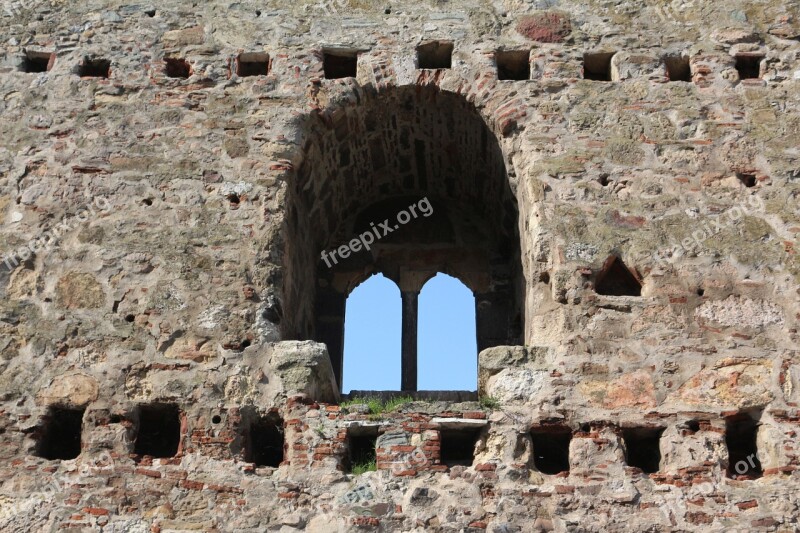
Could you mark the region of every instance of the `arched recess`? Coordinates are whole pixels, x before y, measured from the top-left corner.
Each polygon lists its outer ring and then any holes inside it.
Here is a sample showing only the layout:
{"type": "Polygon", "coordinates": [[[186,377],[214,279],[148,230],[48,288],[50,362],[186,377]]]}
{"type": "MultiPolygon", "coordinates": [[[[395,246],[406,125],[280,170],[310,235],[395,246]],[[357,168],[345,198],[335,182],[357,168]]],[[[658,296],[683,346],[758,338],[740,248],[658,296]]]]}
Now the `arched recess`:
{"type": "Polygon", "coordinates": [[[509,185],[503,155],[497,139],[474,107],[461,96],[431,87],[412,86],[388,89],[380,93],[359,93],[360,103],[344,106],[320,115],[312,115],[305,127],[308,134],[287,191],[285,231],[282,336],[287,339],[314,339],[327,344],[337,379],[341,387],[345,302],[348,293],[365,278],[378,271],[399,284],[403,301],[403,390],[416,390],[416,299],[425,281],[440,271],[461,279],[475,293],[478,349],[521,342],[524,286],[520,256],[517,202],[509,185]],[[389,222],[371,245],[333,260],[323,261],[321,253],[345,246],[361,235],[374,231],[385,221],[389,222]],[[405,224],[397,223],[400,211],[408,213],[413,204],[418,215],[405,224]],[[423,215],[423,201],[429,205],[431,214],[423,215]]]}

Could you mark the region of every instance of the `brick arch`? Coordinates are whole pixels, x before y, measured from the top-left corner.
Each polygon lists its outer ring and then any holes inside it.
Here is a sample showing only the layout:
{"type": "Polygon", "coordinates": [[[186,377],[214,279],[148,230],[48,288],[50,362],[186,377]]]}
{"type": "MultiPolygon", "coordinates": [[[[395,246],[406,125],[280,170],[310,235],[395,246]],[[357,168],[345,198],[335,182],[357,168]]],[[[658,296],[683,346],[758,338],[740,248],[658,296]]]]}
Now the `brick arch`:
{"type": "Polygon", "coordinates": [[[398,283],[404,296],[404,309],[416,309],[416,298],[425,280],[437,272],[454,272],[476,295],[479,349],[501,344],[515,344],[521,341],[524,284],[521,266],[517,200],[509,180],[506,162],[497,134],[466,96],[444,91],[433,85],[375,89],[355,87],[346,105],[329,105],[302,118],[303,142],[287,184],[284,228],[282,337],[290,339],[313,339],[327,343],[336,375],[341,380],[345,298],[359,280],[378,271],[398,283]],[[333,263],[319,254],[339,249],[386,220],[394,231],[390,234],[379,231],[368,252],[362,249],[333,263]],[[397,224],[397,214],[417,204],[417,216],[406,225],[397,224]],[[421,216],[424,201],[432,214],[421,216]]]}

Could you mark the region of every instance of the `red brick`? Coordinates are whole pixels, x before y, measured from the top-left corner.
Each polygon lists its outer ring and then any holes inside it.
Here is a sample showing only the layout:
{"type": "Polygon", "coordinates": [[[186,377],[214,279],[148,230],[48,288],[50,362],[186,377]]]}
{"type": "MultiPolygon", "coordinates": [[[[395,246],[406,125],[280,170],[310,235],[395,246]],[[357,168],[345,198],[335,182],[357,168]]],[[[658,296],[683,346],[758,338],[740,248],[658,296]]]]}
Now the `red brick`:
{"type": "Polygon", "coordinates": [[[739,509],[744,510],[753,508],[758,507],[758,502],[755,500],[746,500],[748,501],[744,501],[736,503],[736,505],[739,509]]]}
{"type": "Polygon", "coordinates": [[[769,517],[765,517],[757,520],[752,521],[751,524],[754,527],[774,527],[780,524],[774,519],[769,517]]]}
{"type": "MultiPolygon", "coordinates": [[[[769,475],[780,474],[789,474],[797,468],[793,466],[784,466],[782,467],[771,468],[763,470],[765,476],[769,475]]],[[[790,449],[786,451],[791,451],[790,449]]]]}
{"type": "Polygon", "coordinates": [[[710,524],[714,521],[712,516],[702,512],[690,512],[686,514],[686,520],[693,524],[710,524]]]}
{"type": "Polygon", "coordinates": [[[85,507],[81,510],[84,512],[90,514],[94,516],[103,516],[111,514],[107,509],[102,508],[90,507],[85,507]]]}
{"type": "Polygon", "coordinates": [[[136,474],[144,475],[150,477],[156,478],[160,478],[162,477],[162,473],[158,471],[149,469],[141,468],[136,468],[135,471],[136,474]]]}
{"type": "Polygon", "coordinates": [[[212,484],[208,484],[207,488],[214,491],[222,493],[233,493],[242,494],[244,491],[240,488],[228,486],[212,484]]]}
{"type": "Polygon", "coordinates": [[[321,461],[335,454],[332,452],[325,452],[321,453],[314,453],[311,458],[315,461],[321,461]]]}
{"type": "Polygon", "coordinates": [[[186,479],[186,480],[181,481],[180,485],[184,488],[191,490],[202,490],[204,486],[203,482],[191,480],[186,479]]]}
{"type": "Polygon", "coordinates": [[[623,215],[616,210],[612,210],[609,215],[609,222],[619,227],[630,229],[637,229],[641,227],[645,224],[646,220],[643,216],[623,215]]]}

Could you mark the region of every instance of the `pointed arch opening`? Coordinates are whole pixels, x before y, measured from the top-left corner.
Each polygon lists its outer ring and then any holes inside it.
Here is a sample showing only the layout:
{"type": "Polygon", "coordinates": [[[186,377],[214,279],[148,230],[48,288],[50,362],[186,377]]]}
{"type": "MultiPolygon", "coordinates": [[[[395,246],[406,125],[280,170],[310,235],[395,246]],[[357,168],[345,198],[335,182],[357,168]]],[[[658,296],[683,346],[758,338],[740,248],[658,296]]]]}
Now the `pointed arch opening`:
{"type": "Polygon", "coordinates": [[[424,284],[419,299],[418,326],[418,385],[420,390],[452,390],[475,391],[477,386],[477,343],[475,301],[472,291],[456,278],[440,273],[424,284]]]}
{"type": "Polygon", "coordinates": [[[522,342],[524,286],[520,254],[517,202],[508,180],[505,161],[497,139],[475,108],[461,95],[443,92],[436,88],[415,86],[389,89],[359,88],[349,104],[308,117],[306,140],[287,189],[284,248],[282,337],[286,339],[311,339],[326,343],[339,386],[343,385],[346,302],[348,294],[366,277],[379,272],[396,283],[400,290],[403,309],[401,390],[417,391],[416,315],[417,299],[424,283],[438,272],[446,272],[459,278],[475,296],[477,349],[522,342]]]}
{"type": "Polygon", "coordinates": [[[396,284],[379,273],[370,277],[351,292],[346,301],[344,344],[343,377],[342,388],[345,393],[355,390],[399,390],[401,369],[401,294],[396,284]]]}

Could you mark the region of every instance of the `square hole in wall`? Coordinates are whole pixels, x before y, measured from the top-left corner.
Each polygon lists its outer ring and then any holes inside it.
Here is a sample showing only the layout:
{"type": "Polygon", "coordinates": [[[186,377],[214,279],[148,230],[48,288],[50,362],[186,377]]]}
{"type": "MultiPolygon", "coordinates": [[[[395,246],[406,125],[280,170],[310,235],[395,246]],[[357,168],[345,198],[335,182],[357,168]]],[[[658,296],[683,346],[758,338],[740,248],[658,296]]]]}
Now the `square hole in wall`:
{"type": "Polygon", "coordinates": [[[269,72],[269,64],[270,58],[268,54],[263,52],[250,52],[238,54],[235,63],[237,76],[243,77],[256,76],[266,76],[269,72]]]}
{"type": "Polygon", "coordinates": [[[21,68],[21,70],[27,73],[41,73],[49,71],[52,67],[55,60],[55,54],[48,52],[44,52],[26,51],[21,68]]]}
{"type": "Polygon", "coordinates": [[[528,80],[530,77],[530,50],[510,50],[508,51],[500,51],[496,52],[496,59],[498,78],[500,80],[528,80]]]}
{"type": "Polygon", "coordinates": [[[451,68],[454,46],[452,42],[444,41],[434,41],[417,46],[417,68],[422,69],[446,69],[451,68]]]}
{"type": "Polygon", "coordinates": [[[245,437],[245,460],[259,466],[278,467],[284,459],[284,431],[283,420],[277,415],[272,414],[265,416],[259,417],[252,421],[247,430],[245,437]]]}
{"type": "Polygon", "coordinates": [[[348,432],[347,441],[347,447],[348,453],[345,467],[348,472],[355,474],[360,474],[367,471],[372,471],[376,470],[376,462],[377,458],[376,449],[378,431],[377,427],[368,426],[370,427],[351,427],[348,432]]]}
{"type": "Polygon", "coordinates": [[[140,406],[138,412],[138,428],[134,452],[140,456],[151,456],[155,458],[163,458],[174,457],[178,450],[181,436],[180,431],[181,425],[180,412],[177,406],[173,404],[154,404],[140,406]]]}
{"type": "Polygon", "coordinates": [[[672,82],[692,82],[692,76],[689,57],[681,55],[673,55],[671,56],[665,56],[664,61],[668,78],[672,82]]]}
{"type": "Polygon", "coordinates": [[[192,72],[191,65],[185,59],[179,58],[164,58],[166,76],[172,78],[189,78],[192,72]]]}
{"type": "Polygon", "coordinates": [[[599,81],[611,81],[611,61],[616,52],[599,52],[595,53],[588,53],[584,54],[584,79],[599,81]]]}
{"type": "Polygon", "coordinates": [[[727,476],[731,478],[741,476],[751,479],[759,478],[763,474],[761,465],[757,455],[757,439],[758,423],[749,413],[741,413],[736,415],[726,418],[726,425],[725,440],[729,455],[727,472],[727,476]]]}
{"type": "Polygon", "coordinates": [[[69,460],[78,457],[81,451],[81,442],[82,422],[85,409],[58,407],[51,407],[45,416],[36,449],[36,455],[49,460],[69,460]]]}
{"type": "Polygon", "coordinates": [[[440,463],[450,467],[459,465],[464,466],[472,466],[474,459],[475,446],[481,434],[481,428],[459,428],[455,429],[444,429],[440,430],[440,463]]]}
{"type": "Polygon", "coordinates": [[[78,66],[78,75],[81,77],[97,77],[106,78],[110,77],[110,67],[111,63],[108,59],[96,58],[92,59],[88,58],[84,58],[83,62],[78,66]]]}
{"type": "Polygon", "coordinates": [[[323,50],[323,63],[324,75],[326,79],[338,79],[352,77],[356,77],[357,73],[357,67],[358,53],[355,51],[339,50],[323,50]]]}
{"type": "Polygon", "coordinates": [[[570,470],[569,455],[569,448],[572,437],[572,431],[566,426],[541,426],[532,429],[530,433],[533,445],[534,465],[541,473],[552,475],[570,470]]]}
{"type": "Polygon", "coordinates": [[[735,67],[739,74],[740,80],[751,79],[759,79],[761,75],[761,63],[764,58],[764,55],[758,54],[740,54],[735,56],[735,67]]]}
{"type": "Polygon", "coordinates": [[[659,471],[661,458],[660,443],[661,436],[664,430],[663,428],[626,428],[622,430],[626,453],[626,465],[639,468],[646,473],[654,473],[659,471]]]}

